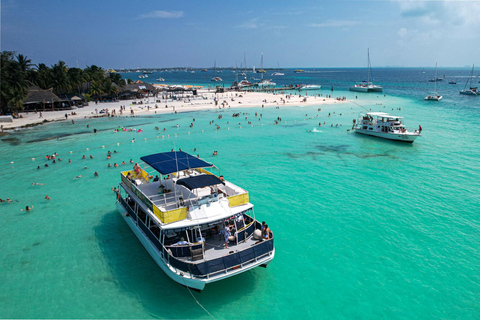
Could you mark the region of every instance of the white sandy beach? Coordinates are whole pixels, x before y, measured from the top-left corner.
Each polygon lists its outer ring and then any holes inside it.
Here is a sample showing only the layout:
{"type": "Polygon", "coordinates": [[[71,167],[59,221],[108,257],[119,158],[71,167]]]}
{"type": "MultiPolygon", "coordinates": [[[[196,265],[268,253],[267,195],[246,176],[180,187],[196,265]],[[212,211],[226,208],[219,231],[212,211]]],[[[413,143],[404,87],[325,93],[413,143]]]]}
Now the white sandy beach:
{"type": "Polygon", "coordinates": [[[32,112],[25,113],[25,112],[20,113],[21,118],[15,119],[10,123],[2,123],[4,129],[11,129],[41,123],[45,121],[66,121],[65,114],[68,114],[68,121],[93,117],[107,116],[100,110],[108,110],[111,115],[114,109],[117,116],[132,116],[131,111],[132,109],[135,116],[149,114],[161,114],[178,112],[197,111],[218,108],[230,108],[259,107],[261,106],[270,107],[286,105],[319,105],[340,103],[343,102],[333,98],[314,96],[306,91],[301,93],[301,95],[277,94],[258,92],[237,92],[215,93],[213,90],[203,89],[198,91],[198,95],[191,99],[167,100],[161,99],[162,92],[157,97],[151,96],[147,98],[134,100],[124,100],[113,102],[89,102],[88,106],[77,108],[72,110],[52,111],[48,111],[42,112],[42,118],[40,118],[40,112],[36,113],[32,112]],[[120,106],[125,106],[125,111],[120,115],[120,106]],[[219,102],[215,106],[215,98],[219,102]],[[74,115],[70,114],[73,112],[77,113],[74,115]],[[160,99],[162,102],[155,102],[160,99]]]}

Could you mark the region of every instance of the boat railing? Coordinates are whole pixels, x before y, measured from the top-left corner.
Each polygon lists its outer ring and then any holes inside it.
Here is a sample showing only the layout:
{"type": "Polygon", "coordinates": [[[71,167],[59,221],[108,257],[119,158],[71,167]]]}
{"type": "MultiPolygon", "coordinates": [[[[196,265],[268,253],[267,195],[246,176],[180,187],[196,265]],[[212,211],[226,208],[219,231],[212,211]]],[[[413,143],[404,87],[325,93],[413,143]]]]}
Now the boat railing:
{"type": "MultiPolygon", "coordinates": [[[[151,229],[146,226],[144,221],[137,218],[135,212],[128,204],[124,198],[120,197],[119,201],[133,220],[137,221],[139,227],[160,254],[162,259],[168,264],[181,272],[189,272],[193,277],[206,278],[220,274],[227,274],[236,270],[257,262],[270,255],[274,249],[274,239],[272,233],[269,239],[258,242],[251,246],[244,249],[228,255],[214,259],[198,263],[185,261],[175,257],[171,249],[165,247],[151,229]]],[[[256,220],[253,224],[249,224],[243,231],[248,231],[262,226],[256,220]]],[[[192,244],[188,249],[200,247],[198,244],[192,244]]],[[[186,253],[182,251],[182,257],[186,253]]]]}
{"type": "MultiPolygon", "coordinates": [[[[137,185],[138,180],[140,183],[149,182],[149,175],[144,169],[139,172],[132,171],[121,171],[121,179],[124,185],[138,197],[162,222],[166,224],[185,219],[187,218],[188,207],[196,205],[200,205],[208,202],[217,201],[223,196],[227,197],[230,207],[234,207],[249,203],[249,195],[247,191],[229,182],[225,181],[225,186],[221,186],[214,195],[206,197],[194,197],[184,196],[181,187],[175,186],[179,195],[174,195],[175,192],[164,193],[163,195],[147,197],[137,185]],[[173,207],[173,209],[168,210],[169,207],[173,207]],[[131,178],[127,178],[129,175],[131,178]]],[[[195,170],[202,174],[214,174],[201,168],[195,170]]]]}
{"type": "MultiPolygon", "coordinates": [[[[187,215],[187,207],[183,207],[177,208],[170,210],[162,210],[147,197],[138,187],[134,181],[127,178],[129,172],[131,177],[131,171],[123,171],[125,172],[121,172],[121,179],[123,184],[142,201],[142,203],[156,215],[162,222],[166,224],[181,220],[186,219],[187,215]]],[[[147,173],[143,170],[142,171],[146,173],[147,173]]],[[[148,173],[147,178],[148,180],[148,173]]]]}

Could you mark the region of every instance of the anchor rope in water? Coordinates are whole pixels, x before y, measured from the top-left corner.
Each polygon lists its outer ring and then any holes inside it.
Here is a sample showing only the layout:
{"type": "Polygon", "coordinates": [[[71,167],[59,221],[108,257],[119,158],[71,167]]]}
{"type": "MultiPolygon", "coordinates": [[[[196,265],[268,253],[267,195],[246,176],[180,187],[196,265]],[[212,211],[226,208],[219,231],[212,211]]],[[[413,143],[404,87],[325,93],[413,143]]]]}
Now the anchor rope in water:
{"type": "Polygon", "coordinates": [[[185,286],[188,290],[190,294],[195,301],[208,315],[214,319],[216,319],[201,303],[197,300],[193,294],[190,289],[187,285],[184,278],[182,276],[183,283],[184,281],[185,286]]]}

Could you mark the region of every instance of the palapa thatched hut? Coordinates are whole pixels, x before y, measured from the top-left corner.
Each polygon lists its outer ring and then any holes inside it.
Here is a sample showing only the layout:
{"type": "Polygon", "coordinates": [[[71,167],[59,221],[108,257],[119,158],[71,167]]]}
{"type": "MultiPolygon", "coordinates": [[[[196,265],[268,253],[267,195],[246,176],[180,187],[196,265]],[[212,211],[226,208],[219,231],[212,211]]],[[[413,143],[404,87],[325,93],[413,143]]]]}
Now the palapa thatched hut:
{"type": "Polygon", "coordinates": [[[58,96],[54,94],[52,88],[46,90],[34,85],[30,85],[27,96],[24,100],[23,105],[25,110],[39,110],[41,111],[58,109],[62,107],[62,100],[58,96]]]}

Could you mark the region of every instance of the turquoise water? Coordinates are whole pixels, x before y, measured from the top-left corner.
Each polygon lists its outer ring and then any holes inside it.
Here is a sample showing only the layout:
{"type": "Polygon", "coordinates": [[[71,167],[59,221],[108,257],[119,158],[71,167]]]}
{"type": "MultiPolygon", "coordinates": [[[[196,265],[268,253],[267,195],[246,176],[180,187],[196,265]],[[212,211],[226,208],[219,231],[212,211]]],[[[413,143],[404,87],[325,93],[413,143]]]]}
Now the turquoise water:
{"type": "MultiPolygon", "coordinates": [[[[2,136],[0,146],[0,198],[8,197],[19,202],[1,203],[0,316],[4,318],[211,318],[196,303],[187,289],[171,281],[154,262],[115,210],[115,198],[110,188],[119,184],[119,169],[131,167],[107,168],[108,162],[137,161],[142,155],[178,148],[201,156],[217,165],[225,177],[248,190],[258,219],[268,222],[276,237],[276,257],[267,269],[260,268],[208,286],[203,293],[193,295],[215,318],[250,319],[332,318],[341,319],[476,319],[480,318],[479,196],[480,188],[478,165],[480,150],[478,119],[480,115],[480,99],[453,96],[439,103],[427,103],[419,99],[358,94],[358,102],[319,106],[298,106],[217,110],[153,117],[87,120],[54,123],[2,136]],[[406,116],[407,127],[423,126],[422,137],[410,146],[349,133],[353,118],[365,108],[406,116]],[[57,152],[64,161],[44,167],[45,155],[57,152]],[[118,125],[145,129],[142,133],[112,133],[118,125]],[[117,150],[110,161],[105,158],[108,150],[117,150]],[[212,119],[222,127],[218,132],[209,123],[212,119]],[[31,212],[20,212],[27,205],[35,207],[31,212]],[[230,117],[233,112],[248,113],[237,118],[230,117]],[[282,118],[282,124],[272,125],[277,116],[282,118]],[[168,129],[159,135],[154,126],[168,129]],[[83,154],[92,155],[94,159],[81,160],[83,154]],[[187,127],[195,117],[195,128],[187,127]],[[306,132],[315,128],[321,132],[306,132]]],[[[349,92],[334,93],[354,98],[349,92]]]]}

